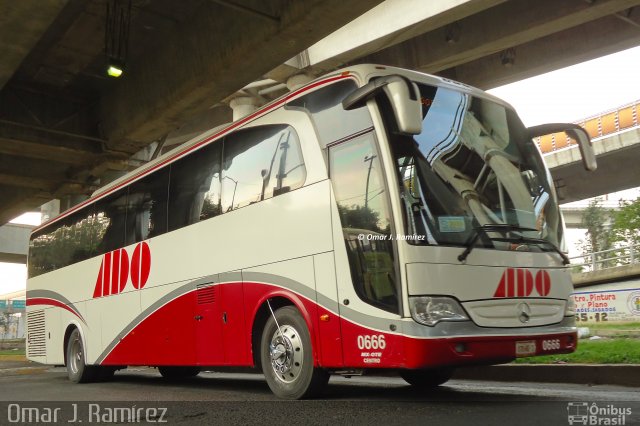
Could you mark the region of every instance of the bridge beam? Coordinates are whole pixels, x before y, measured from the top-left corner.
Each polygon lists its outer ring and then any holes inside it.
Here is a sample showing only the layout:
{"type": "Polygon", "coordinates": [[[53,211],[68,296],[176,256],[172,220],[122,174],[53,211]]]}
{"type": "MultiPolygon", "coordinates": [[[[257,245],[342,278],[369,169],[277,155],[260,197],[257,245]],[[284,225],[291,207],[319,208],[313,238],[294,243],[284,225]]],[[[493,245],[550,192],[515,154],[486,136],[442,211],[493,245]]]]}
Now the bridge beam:
{"type": "Polygon", "coordinates": [[[4,86],[44,33],[66,4],[66,0],[47,1],[35,0],[23,0],[19,1],[9,0],[0,0],[0,7],[1,12],[0,23],[2,29],[2,40],[0,44],[0,82],[0,89],[4,86]]]}
{"type": "Polygon", "coordinates": [[[137,58],[130,58],[130,72],[101,99],[100,121],[110,149],[133,153],[178,127],[189,117],[210,107],[233,93],[376,5],[380,0],[310,0],[282,2],[279,10],[272,11],[273,19],[248,13],[239,13],[232,20],[219,9],[232,6],[232,2],[204,2],[188,25],[179,26],[162,42],[162,49],[155,49],[137,58]]]}
{"type": "Polygon", "coordinates": [[[634,128],[623,132],[595,140],[593,144],[599,166],[595,172],[589,172],[584,169],[578,147],[573,147],[544,155],[544,159],[550,169],[558,191],[558,195],[562,203],[567,203],[640,186],[640,167],[638,167],[638,158],[640,158],[640,128],[634,128]]]}
{"type": "MultiPolygon", "coordinates": [[[[602,0],[595,2],[559,2],[555,0],[539,0],[535,2],[515,0],[503,3],[455,22],[450,26],[445,25],[369,56],[360,60],[400,66],[432,73],[441,72],[501,51],[518,46],[549,35],[596,20],[600,17],[617,13],[638,5],[636,0],[602,0]]],[[[581,43],[573,43],[572,48],[581,50],[581,43]]],[[[618,25],[625,25],[637,29],[632,24],[620,21],[618,25]]],[[[483,83],[479,86],[486,87],[483,83]]]]}
{"type": "Polygon", "coordinates": [[[12,224],[7,224],[0,227],[0,262],[17,263],[26,264],[29,240],[30,234],[34,226],[12,224]]]}
{"type": "Polygon", "coordinates": [[[635,8],[628,19],[637,22],[638,27],[625,22],[617,15],[610,15],[597,20],[525,43],[513,47],[508,61],[504,51],[498,52],[473,61],[458,65],[442,73],[446,76],[486,90],[596,58],[634,47],[640,45],[640,8],[635,8]],[[553,50],[548,48],[554,46],[553,50]]]}

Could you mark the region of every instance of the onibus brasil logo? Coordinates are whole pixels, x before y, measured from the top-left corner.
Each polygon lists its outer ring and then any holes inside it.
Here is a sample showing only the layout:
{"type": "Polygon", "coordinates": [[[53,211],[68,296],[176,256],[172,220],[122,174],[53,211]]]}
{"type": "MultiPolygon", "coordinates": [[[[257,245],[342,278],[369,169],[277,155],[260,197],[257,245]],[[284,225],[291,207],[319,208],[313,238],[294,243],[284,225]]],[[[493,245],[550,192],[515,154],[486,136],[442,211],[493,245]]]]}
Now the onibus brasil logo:
{"type": "Polygon", "coordinates": [[[584,425],[626,425],[632,413],[631,407],[620,407],[610,403],[602,404],[583,402],[571,402],[567,404],[567,418],[569,425],[579,424],[584,425]]]}

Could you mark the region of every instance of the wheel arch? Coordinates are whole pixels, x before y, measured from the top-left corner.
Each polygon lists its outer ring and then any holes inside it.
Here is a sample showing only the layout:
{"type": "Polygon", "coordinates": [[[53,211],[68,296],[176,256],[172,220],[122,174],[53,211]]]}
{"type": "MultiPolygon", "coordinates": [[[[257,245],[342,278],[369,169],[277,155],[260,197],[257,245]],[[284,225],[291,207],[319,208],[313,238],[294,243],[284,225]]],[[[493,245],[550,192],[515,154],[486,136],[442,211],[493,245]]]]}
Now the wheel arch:
{"type": "Polygon", "coordinates": [[[260,347],[263,330],[267,321],[271,315],[268,302],[269,301],[274,312],[283,307],[288,306],[293,306],[300,312],[309,330],[312,346],[314,363],[317,363],[318,357],[317,347],[313,322],[310,314],[304,303],[299,296],[291,292],[285,291],[275,291],[264,296],[257,305],[258,307],[255,311],[252,317],[251,338],[250,347],[251,347],[253,363],[256,368],[261,368],[260,353],[260,347]]]}
{"type": "Polygon", "coordinates": [[[64,365],[67,366],[67,347],[69,339],[73,331],[77,329],[80,335],[82,341],[84,356],[84,361],[87,365],[87,348],[85,335],[83,329],[79,323],[75,321],[70,321],[65,329],[63,341],[63,353],[64,365]]]}

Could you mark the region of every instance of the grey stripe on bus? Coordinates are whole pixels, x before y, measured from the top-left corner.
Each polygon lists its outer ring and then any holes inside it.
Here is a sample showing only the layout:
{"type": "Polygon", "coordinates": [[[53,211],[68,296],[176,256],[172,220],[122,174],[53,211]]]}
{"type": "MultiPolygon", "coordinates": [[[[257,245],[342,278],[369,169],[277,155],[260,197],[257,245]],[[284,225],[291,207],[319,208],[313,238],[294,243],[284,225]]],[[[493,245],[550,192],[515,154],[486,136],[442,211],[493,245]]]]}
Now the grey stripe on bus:
{"type": "Polygon", "coordinates": [[[241,273],[236,271],[219,274],[214,274],[191,281],[173,290],[156,301],[133,319],[109,344],[98,358],[96,363],[101,364],[111,351],[116,347],[119,342],[145,319],[155,311],[175,299],[197,288],[197,286],[210,284],[217,285],[223,282],[241,282],[241,273]]]}
{"type": "Polygon", "coordinates": [[[220,283],[231,282],[242,282],[242,273],[239,271],[231,271],[233,272],[220,273],[219,276],[219,281],[220,283]]]}
{"type": "Polygon", "coordinates": [[[26,295],[27,300],[31,298],[47,298],[59,301],[70,307],[80,318],[84,320],[82,316],[76,306],[62,295],[56,292],[49,290],[29,290],[26,295]]]}
{"type": "Polygon", "coordinates": [[[264,283],[267,284],[271,284],[289,289],[301,295],[310,300],[315,300],[315,291],[310,287],[289,278],[273,274],[267,273],[247,271],[243,271],[242,276],[244,281],[264,283]]]}
{"type": "Polygon", "coordinates": [[[97,359],[96,363],[101,364],[108,355],[117,345],[128,334],[147,317],[152,313],[174,299],[195,289],[194,282],[204,280],[200,279],[192,282],[187,283],[173,290],[156,301],[137,316],[121,331],[118,334],[105,349],[97,359]]]}
{"type": "Polygon", "coordinates": [[[195,290],[197,286],[209,284],[217,285],[232,282],[249,282],[253,281],[269,285],[273,285],[291,290],[327,309],[338,315],[339,311],[343,317],[361,326],[387,332],[391,323],[397,323],[397,321],[379,318],[357,312],[344,306],[340,307],[339,303],[299,282],[288,278],[273,274],[248,271],[235,271],[218,274],[214,274],[194,280],[179,287],[159,299],[134,318],[110,343],[98,358],[97,363],[102,363],[119,342],[147,317],[156,310],[178,297],[190,291],[195,290]]]}
{"type": "MultiPolygon", "coordinates": [[[[168,303],[172,300],[195,289],[200,285],[212,284],[215,285],[228,282],[237,282],[248,281],[255,281],[269,285],[270,284],[289,289],[297,293],[310,300],[315,300],[314,291],[306,286],[296,281],[280,276],[272,274],[255,272],[243,272],[236,271],[218,274],[214,274],[191,281],[175,289],[155,302],[134,318],[109,344],[97,359],[98,364],[102,363],[119,342],[146,318],[156,310],[168,303]]],[[[318,299],[317,303],[336,313],[338,312],[338,303],[317,292],[318,299]]]]}
{"type": "Polygon", "coordinates": [[[243,276],[245,280],[262,282],[275,284],[293,290],[308,299],[317,302],[317,304],[329,310],[358,325],[383,331],[390,331],[390,326],[393,322],[397,327],[397,321],[401,318],[391,319],[380,318],[358,312],[344,305],[340,305],[336,300],[331,299],[319,292],[315,291],[311,288],[291,279],[284,277],[267,273],[253,272],[243,272],[243,276]]]}

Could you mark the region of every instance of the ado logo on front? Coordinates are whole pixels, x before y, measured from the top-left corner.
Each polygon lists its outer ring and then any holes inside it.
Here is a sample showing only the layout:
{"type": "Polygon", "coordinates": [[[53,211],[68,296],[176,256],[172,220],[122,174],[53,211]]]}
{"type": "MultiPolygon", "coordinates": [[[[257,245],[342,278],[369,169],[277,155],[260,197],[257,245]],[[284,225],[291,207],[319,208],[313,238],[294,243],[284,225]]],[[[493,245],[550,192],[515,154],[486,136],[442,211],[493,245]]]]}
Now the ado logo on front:
{"type": "Polygon", "coordinates": [[[516,268],[507,268],[502,275],[493,297],[528,297],[533,293],[534,287],[538,295],[543,297],[549,294],[551,287],[551,279],[549,273],[545,270],[539,270],[536,274],[534,279],[532,272],[526,269],[516,268]]]}

